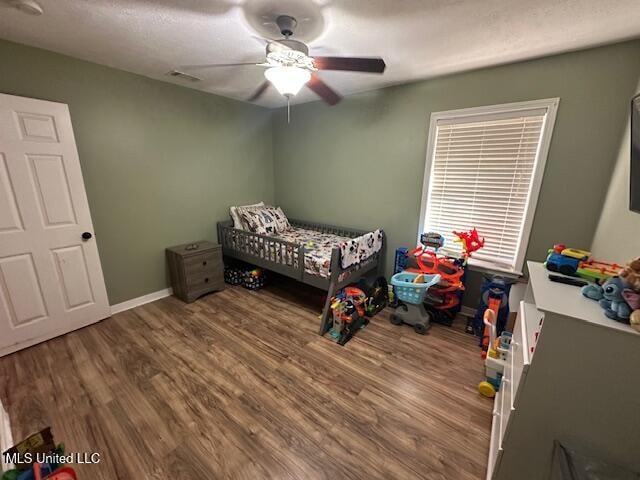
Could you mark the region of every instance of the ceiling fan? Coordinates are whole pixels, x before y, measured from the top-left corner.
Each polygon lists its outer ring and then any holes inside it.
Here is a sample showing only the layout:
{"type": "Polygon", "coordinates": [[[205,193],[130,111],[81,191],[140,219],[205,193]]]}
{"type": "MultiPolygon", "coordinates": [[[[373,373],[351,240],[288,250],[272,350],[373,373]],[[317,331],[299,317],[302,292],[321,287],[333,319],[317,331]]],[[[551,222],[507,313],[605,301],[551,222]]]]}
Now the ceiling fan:
{"type": "Polygon", "coordinates": [[[344,57],[310,56],[308,46],[303,42],[291,39],[298,21],[294,17],[286,15],[277,16],[276,23],[284,38],[280,40],[266,40],[266,60],[261,63],[239,63],[183,66],[182,69],[200,69],[252,65],[266,68],[264,74],[266,79],[247,101],[253,101],[259,98],[268,88],[271,83],[279,93],[286,97],[288,101],[299,92],[305,84],[328,104],[333,106],[343,98],[324,82],[316,73],[319,70],[347,71],[382,74],[386,67],[384,60],[378,57],[344,57]]]}

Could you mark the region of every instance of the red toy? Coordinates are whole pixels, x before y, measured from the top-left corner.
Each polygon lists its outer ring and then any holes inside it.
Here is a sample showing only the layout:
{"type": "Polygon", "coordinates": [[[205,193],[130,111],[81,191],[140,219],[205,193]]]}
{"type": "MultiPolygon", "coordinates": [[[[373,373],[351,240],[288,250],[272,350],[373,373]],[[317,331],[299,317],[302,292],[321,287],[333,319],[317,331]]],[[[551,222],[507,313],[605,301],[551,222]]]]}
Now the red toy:
{"type": "Polygon", "coordinates": [[[78,480],[74,470],[70,467],[63,467],[59,468],[49,475],[43,479],[41,472],[41,465],[35,462],[33,465],[34,476],[35,480],[78,480]]]}
{"type": "Polygon", "coordinates": [[[478,250],[484,246],[485,239],[480,237],[475,227],[471,230],[466,232],[458,232],[454,231],[453,233],[458,237],[457,241],[461,243],[463,248],[463,252],[462,254],[465,261],[470,257],[472,253],[478,250]]]}

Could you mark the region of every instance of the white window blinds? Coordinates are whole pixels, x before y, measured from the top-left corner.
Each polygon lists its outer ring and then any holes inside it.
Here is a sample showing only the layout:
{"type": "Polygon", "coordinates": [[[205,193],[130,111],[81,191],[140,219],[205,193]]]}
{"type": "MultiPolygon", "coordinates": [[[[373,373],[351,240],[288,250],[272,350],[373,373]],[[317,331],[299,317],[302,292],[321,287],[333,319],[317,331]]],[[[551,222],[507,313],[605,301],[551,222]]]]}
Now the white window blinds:
{"type": "Polygon", "coordinates": [[[485,247],[473,254],[473,259],[487,263],[499,270],[516,271],[521,270],[535,203],[531,205],[534,187],[539,188],[543,167],[540,168],[541,149],[546,129],[548,107],[511,110],[492,107],[490,112],[456,117],[453,111],[431,123],[436,133],[431,135],[430,153],[431,157],[423,232],[434,231],[442,234],[446,240],[445,249],[458,253],[460,249],[452,232],[468,230],[475,227],[485,239],[485,247]]]}

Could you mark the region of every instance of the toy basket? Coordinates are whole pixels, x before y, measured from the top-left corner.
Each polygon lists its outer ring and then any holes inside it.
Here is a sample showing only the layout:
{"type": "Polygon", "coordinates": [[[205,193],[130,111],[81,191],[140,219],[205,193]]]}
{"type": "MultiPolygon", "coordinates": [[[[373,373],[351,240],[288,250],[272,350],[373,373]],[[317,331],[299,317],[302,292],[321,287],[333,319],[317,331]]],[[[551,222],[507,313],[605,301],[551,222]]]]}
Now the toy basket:
{"type": "Polygon", "coordinates": [[[407,272],[401,272],[392,276],[391,283],[396,289],[396,294],[399,300],[411,304],[419,304],[423,303],[426,294],[429,288],[439,282],[441,277],[437,274],[422,274],[407,272]],[[419,275],[423,275],[425,281],[422,283],[414,283],[415,278],[419,275]]]}

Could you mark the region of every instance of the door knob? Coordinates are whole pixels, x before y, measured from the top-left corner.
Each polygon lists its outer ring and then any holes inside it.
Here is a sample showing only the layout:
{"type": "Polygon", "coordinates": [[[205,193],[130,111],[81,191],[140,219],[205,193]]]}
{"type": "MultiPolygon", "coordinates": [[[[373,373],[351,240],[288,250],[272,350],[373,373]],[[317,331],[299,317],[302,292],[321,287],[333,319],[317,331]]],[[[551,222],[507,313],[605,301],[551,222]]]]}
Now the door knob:
{"type": "Polygon", "coordinates": [[[86,241],[92,238],[92,234],[89,232],[85,232],[81,234],[83,240],[86,241]]]}

